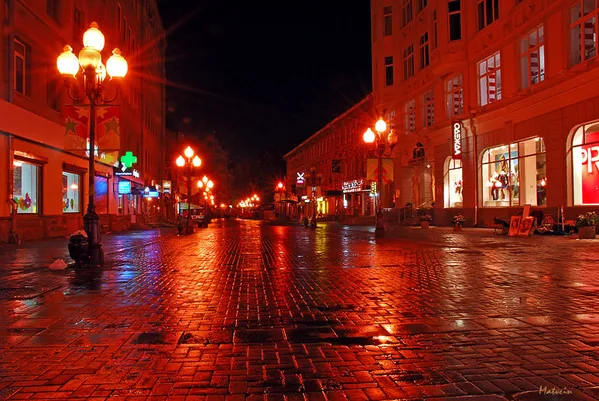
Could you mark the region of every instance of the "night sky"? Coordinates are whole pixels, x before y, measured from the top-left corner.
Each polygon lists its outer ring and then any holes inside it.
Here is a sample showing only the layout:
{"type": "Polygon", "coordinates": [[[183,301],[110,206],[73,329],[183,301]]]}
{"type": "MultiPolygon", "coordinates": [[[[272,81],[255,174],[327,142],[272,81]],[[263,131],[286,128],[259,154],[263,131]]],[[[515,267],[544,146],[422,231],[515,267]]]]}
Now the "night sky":
{"type": "Polygon", "coordinates": [[[159,0],[161,16],[167,31],[168,124],[171,128],[183,130],[191,126],[200,136],[213,131],[229,152],[238,187],[244,186],[249,178],[237,173],[252,171],[251,179],[256,186],[267,188],[273,180],[281,177],[285,171],[282,156],[365,96],[371,89],[370,34],[369,0],[309,0],[300,2],[263,0],[254,1],[240,0],[225,1],[221,0],[159,0]],[[186,124],[182,123],[185,117],[190,118],[186,124]]]}

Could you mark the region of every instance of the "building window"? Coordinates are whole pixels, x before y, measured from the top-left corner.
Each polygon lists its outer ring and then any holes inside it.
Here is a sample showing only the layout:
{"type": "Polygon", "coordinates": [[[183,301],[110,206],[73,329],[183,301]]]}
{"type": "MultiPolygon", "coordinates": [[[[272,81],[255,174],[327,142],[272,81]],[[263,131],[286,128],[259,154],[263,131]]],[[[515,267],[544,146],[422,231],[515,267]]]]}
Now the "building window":
{"type": "Polygon", "coordinates": [[[78,174],[62,171],[62,205],[64,213],[77,213],[81,211],[81,192],[80,188],[81,184],[81,176],[78,174]]]}
{"type": "Polygon", "coordinates": [[[410,45],[405,48],[403,53],[404,59],[404,80],[408,79],[414,75],[414,57],[413,52],[414,46],[410,45]]]}
{"type": "Polygon", "coordinates": [[[461,40],[461,0],[449,0],[448,3],[449,27],[449,41],[461,40]]]}
{"type": "Polygon", "coordinates": [[[418,0],[419,10],[419,12],[423,10],[427,5],[428,4],[428,0],[418,0]]]}
{"type": "Polygon", "coordinates": [[[434,49],[435,48],[438,46],[438,32],[437,15],[436,10],[433,10],[433,41],[432,45],[434,49]]]}
{"type": "Polygon", "coordinates": [[[447,114],[449,118],[461,115],[464,110],[464,101],[462,80],[462,76],[461,74],[446,81],[446,96],[447,114]]]}
{"type": "Polygon", "coordinates": [[[543,26],[541,25],[530,32],[525,37],[520,39],[520,52],[521,74],[522,89],[527,88],[544,80],[544,41],[543,26]]]}
{"type": "Polygon", "coordinates": [[[579,127],[575,130],[568,144],[568,167],[570,171],[569,179],[573,193],[573,205],[599,205],[599,121],[579,127]]]}
{"type": "Polygon", "coordinates": [[[501,207],[516,206],[528,204],[535,206],[546,206],[546,187],[547,183],[546,172],[546,152],[544,142],[541,138],[537,137],[532,139],[488,149],[483,152],[481,171],[482,175],[482,207],[501,207]]]}
{"type": "Polygon", "coordinates": [[[463,184],[462,161],[448,157],[445,163],[444,170],[444,208],[458,208],[463,206],[463,184]]]}
{"type": "Polygon", "coordinates": [[[385,86],[392,86],[394,82],[394,74],[393,61],[393,57],[391,56],[389,57],[385,57],[385,86]]]}
{"type": "Polygon", "coordinates": [[[59,13],[59,0],[46,0],[46,6],[47,14],[51,17],[56,21],[58,21],[59,13]]]}
{"type": "Polygon", "coordinates": [[[388,36],[392,35],[392,6],[385,6],[383,10],[383,17],[384,25],[383,23],[384,32],[384,36],[388,36]]]}
{"type": "Polygon", "coordinates": [[[424,127],[430,127],[434,125],[434,94],[432,90],[427,92],[423,95],[423,117],[424,127]]]}
{"type": "Polygon", "coordinates": [[[81,40],[85,31],[85,15],[82,11],[75,7],[73,17],[73,32],[75,40],[81,40]]]}
{"type": "Polygon", "coordinates": [[[405,128],[406,132],[414,132],[416,129],[416,113],[415,100],[413,99],[406,103],[404,107],[405,123],[405,128]]]}
{"type": "Polygon", "coordinates": [[[429,45],[428,32],[425,32],[420,38],[420,69],[422,69],[426,67],[430,64],[429,45]]]}
{"type": "Polygon", "coordinates": [[[27,79],[26,75],[27,59],[27,46],[22,42],[16,39],[14,41],[14,90],[22,94],[25,94],[27,89],[26,84],[27,79]]]}
{"type": "Polygon", "coordinates": [[[38,196],[40,192],[39,186],[41,182],[40,171],[40,166],[16,159],[13,162],[13,197],[17,205],[17,214],[31,214],[40,213],[39,202],[38,196]]]}
{"type": "Polygon", "coordinates": [[[489,25],[493,22],[498,19],[499,15],[499,0],[478,0],[478,30],[481,30],[489,25]]]}
{"type": "Polygon", "coordinates": [[[412,0],[405,0],[403,1],[402,14],[402,26],[404,27],[409,23],[412,21],[412,0]]]}
{"type": "Polygon", "coordinates": [[[594,0],[578,0],[570,9],[570,65],[575,65],[581,62],[596,56],[597,52],[597,40],[598,34],[597,21],[599,9],[596,5],[594,0]]]}
{"type": "Polygon", "coordinates": [[[108,178],[96,176],[94,180],[94,188],[95,190],[94,201],[96,208],[96,212],[99,214],[108,214],[108,178]]]}
{"type": "Polygon", "coordinates": [[[480,105],[483,106],[501,99],[501,76],[500,53],[498,52],[488,58],[478,63],[479,83],[480,105]]]}

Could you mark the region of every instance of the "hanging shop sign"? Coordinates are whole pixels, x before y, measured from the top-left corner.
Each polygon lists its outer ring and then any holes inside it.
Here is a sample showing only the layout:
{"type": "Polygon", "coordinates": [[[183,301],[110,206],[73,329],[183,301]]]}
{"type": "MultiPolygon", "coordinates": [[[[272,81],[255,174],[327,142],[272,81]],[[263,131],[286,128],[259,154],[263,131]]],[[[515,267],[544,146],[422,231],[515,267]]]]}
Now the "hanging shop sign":
{"type": "Polygon", "coordinates": [[[131,182],[126,180],[123,180],[118,182],[118,194],[120,195],[124,195],[131,194],[131,182]]]}
{"type": "Polygon", "coordinates": [[[170,180],[163,180],[163,193],[168,194],[172,193],[171,192],[171,188],[172,184],[170,180]]]}
{"type": "Polygon", "coordinates": [[[121,156],[118,169],[115,172],[115,176],[132,176],[139,179],[139,172],[133,168],[133,164],[137,164],[137,157],[133,155],[131,151],[126,151],[125,155],[121,156]]]}
{"type": "Polygon", "coordinates": [[[297,175],[296,182],[297,185],[303,185],[305,181],[305,172],[300,173],[298,172],[295,174],[297,175]]]}
{"type": "Polygon", "coordinates": [[[152,187],[146,187],[144,191],[144,196],[148,198],[157,198],[159,197],[159,193],[156,187],[154,186],[150,186],[152,187]]]}
{"type": "Polygon", "coordinates": [[[363,184],[363,180],[355,180],[351,181],[347,181],[343,183],[342,190],[343,193],[347,193],[358,192],[362,191],[363,184]]]}
{"type": "Polygon", "coordinates": [[[463,127],[460,121],[452,121],[452,128],[453,132],[452,139],[452,158],[455,160],[462,160],[462,139],[463,127]]]}

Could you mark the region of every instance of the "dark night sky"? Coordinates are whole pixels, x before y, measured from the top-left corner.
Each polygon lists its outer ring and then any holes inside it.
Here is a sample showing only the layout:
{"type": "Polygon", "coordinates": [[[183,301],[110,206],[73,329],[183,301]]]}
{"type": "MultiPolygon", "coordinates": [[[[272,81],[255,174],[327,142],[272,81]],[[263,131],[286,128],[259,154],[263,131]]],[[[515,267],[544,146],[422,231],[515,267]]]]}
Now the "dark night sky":
{"type": "Polygon", "coordinates": [[[182,117],[190,117],[200,132],[214,132],[230,153],[233,165],[251,165],[250,169],[262,173],[256,184],[264,185],[284,172],[283,155],[362,98],[371,90],[370,35],[369,0],[308,0],[304,1],[242,0],[159,0],[161,16],[168,33],[167,70],[169,106],[176,111],[170,113],[169,121],[181,121],[182,117]]]}

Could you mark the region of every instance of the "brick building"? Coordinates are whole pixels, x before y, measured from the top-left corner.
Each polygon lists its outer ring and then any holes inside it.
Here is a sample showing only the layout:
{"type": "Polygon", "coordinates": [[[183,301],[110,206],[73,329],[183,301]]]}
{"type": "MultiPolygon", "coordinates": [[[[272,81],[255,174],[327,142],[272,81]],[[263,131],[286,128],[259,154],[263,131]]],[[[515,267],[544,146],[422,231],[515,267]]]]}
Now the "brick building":
{"type": "MultiPolygon", "coordinates": [[[[367,128],[373,126],[377,117],[373,108],[373,97],[371,93],[361,101],[300,144],[284,156],[287,165],[286,184],[288,195],[297,196],[299,214],[311,214],[313,210],[310,204],[312,200],[312,177],[314,177],[316,211],[330,218],[341,215],[364,216],[374,216],[375,210],[374,198],[371,194],[371,185],[374,177],[368,177],[367,166],[374,161],[374,146],[367,146],[363,141],[363,135],[367,128]]],[[[393,181],[386,183],[383,193],[383,206],[387,208],[394,204],[393,181]]]]}
{"type": "Polygon", "coordinates": [[[596,1],[549,0],[371,0],[374,108],[395,125],[399,135],[398,153],[395,160],[395,175],[399,206],[411,201],[418,206],[434,206],[437,224],[446,224],[455,213],[465,213],[469,224],[491,225],[494,216],[507,217],[527,203],[555,216],[557,209],[563,205],[569,218],[584,210],[592,210],[599,205],[599,69],[596,65],[599,7],[596,1]]]}
{"type": "Polygon", "coordinates": [[[3,3],[0,53],[5,61],[0,69],[0,141],[0,196],[4,199],[0,204],[0,242],[8,241],[8,230],[13,229],[25,240],[37,238],[63,236],[82,226],[82,217],[87,207],[87,173],[88,161],[84,150],[76,151],[65,146],[65,105],[72,104],[56,67],[56,58],[68,43],[78,52],[82,46],[82,35],[92,21],[96,21],[107,39],[102,59],[107,60],[113,48],[118,47],[129,64],[129,72],[122,85],[120,94],[114,103],[120,106],[120,148],[114,159],[108,160],[101,156],[103,149],[98,149],[95,181],[97,210],[101,217],[103,226],[111,230],[126,229],[140,212],[157,208],[142,198],[143,187],[161,184],[165,105],[164,29],[154,0],[124,0],[120,1],[66,0],[22,1],[8,0],[3,3]],[[138,158],[135,167],[138,177],[119,178],[114,175],[120,155],[128,151],[138,158]],[[134,193],[118,195],[119,181],[130,181],[134,193]],[[16,209],[11,204],[13,199],[17,201],[16,209]]]}

